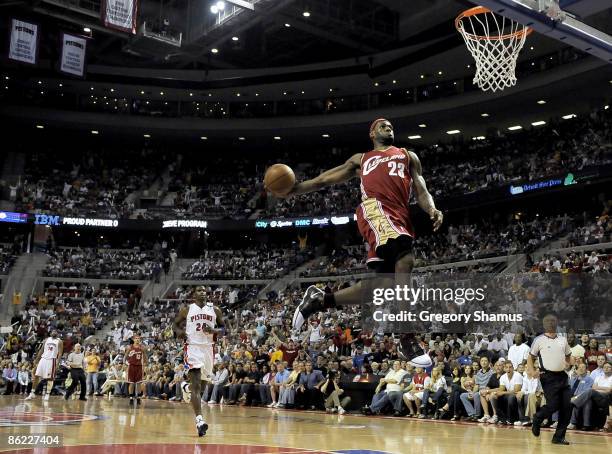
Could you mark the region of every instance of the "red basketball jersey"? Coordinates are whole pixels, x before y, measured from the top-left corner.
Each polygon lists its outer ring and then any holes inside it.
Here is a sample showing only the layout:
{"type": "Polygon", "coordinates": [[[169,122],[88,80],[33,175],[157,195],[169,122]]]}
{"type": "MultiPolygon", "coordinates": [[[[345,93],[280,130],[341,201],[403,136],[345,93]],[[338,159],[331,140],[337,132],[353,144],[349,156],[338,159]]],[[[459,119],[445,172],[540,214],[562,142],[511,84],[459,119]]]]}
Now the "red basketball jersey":
{"type": "Polygon", "coordinates": [[[406,220],[406,226],[412,237],[414,235],[410,224],[409,209],[409,202],[411,194],[412,180],[409,169],[410,161],[408,154],[402,149],[392,146],[383,151],[374,150],[364,153],[362,157],[360,173],[362,200],[375,199],[382,204],[384,209],[394,212],[398,218],[406,220]]]}
{"type": "Polygon", "coordinates": [[[143,359],[144,351],[142,347],[140,346],[133,345],[128,353],[127,361],[129,365],[136,366],[143,366],[143,359]]]}

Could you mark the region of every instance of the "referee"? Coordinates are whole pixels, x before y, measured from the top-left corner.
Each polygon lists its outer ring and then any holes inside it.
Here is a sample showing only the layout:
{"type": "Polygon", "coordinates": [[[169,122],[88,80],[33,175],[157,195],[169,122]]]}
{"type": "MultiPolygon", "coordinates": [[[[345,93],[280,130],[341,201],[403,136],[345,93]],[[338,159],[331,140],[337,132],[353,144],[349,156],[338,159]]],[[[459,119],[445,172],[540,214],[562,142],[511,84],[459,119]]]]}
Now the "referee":
{"type": "Polygon", "coordinates": [[[65,394],[65,399],[68,400],[74,391],[77,385],[80,383],[80,396],[79,400],[86,401],[85,392],[86,394],[86,380],[83,368],[84,360],[84,355],[81,350],[81,345],[77,343],[74,346],[74,351],[70,353],[67,360],[70,370],[72,382],[65,394]]]}
{"type": "Polygon", "coordinates": [[[533,340],[527,363],[527,371],[531,376],[534,371],[534,357],[539,359],[541,373],[540,380],[547,403],[533,416],[532,432],[537,438],[540,434],[541,423],[545,419],[551,420],[553,412],[559,411],[559,417],[556,430],[552,440],[553,444],[567,445],[571,444],[564,438],[570,420],[571,408],[571,394],[568,377],[565,370],[571,359],[571,351],[566,338],[557,334],[557,317],[551,313],[543,318],[544,333],[533,340]]]}

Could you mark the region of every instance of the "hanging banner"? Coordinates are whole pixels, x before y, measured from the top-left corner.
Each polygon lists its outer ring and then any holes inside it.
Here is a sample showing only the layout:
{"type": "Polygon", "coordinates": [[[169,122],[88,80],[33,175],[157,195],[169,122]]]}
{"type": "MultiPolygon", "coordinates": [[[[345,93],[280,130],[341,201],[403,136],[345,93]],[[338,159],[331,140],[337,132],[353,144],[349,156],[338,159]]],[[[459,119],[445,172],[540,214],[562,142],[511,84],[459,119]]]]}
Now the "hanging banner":
{"type": "Polygon", "coordinates": [[[134,34],[136,33],[137,0],[104,0],[101,11],[102,13],[102,20],[105,26],[134,34]]]}
{"type": "Polygon", "coordinates": [[[11,31],[10,40],[9,59],[34,65],[37,63],[38,49],[39,25],[33,24],[15,19],[11,19],[11,31]]]}
{"type": "Polygon", "coordinates": [[[87,42],[86,39],[78,36],[62,33],[62,53],[60,65],[60,71],[69,74],[81,77],[84,77],[85,66],[86,46],[87,42]]]}

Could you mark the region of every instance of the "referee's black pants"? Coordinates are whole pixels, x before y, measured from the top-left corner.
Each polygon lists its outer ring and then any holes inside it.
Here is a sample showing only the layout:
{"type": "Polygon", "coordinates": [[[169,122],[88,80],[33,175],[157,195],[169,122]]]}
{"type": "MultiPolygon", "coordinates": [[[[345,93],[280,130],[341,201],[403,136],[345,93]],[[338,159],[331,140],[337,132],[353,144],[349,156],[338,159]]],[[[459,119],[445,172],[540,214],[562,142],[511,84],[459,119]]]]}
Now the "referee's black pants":
{"type": "Polygon", "coordinates": [[[65,398],[68,399],[74,391],[77,385],[80,383],[80,398],[85,400],[86,388],[86,379],[85,374],[82,368],[71,368],[70,371],[72,380],[71,384],[67,390],[65,398]]]}
{"type": "Polygon", "coordinates": [[[568,376],[564,371],[558,372],[554,372],[546,371],[539,377],[546,400],[546,404],[536,413],[535,417],[540,424],[545,418],[550,421],[554,412],[559,411],[559,416],[555,433],[553,437],[554,440],[561,440],[565,438],[565,434],[570,420],[571,412],[571,392],[568,381],[568,376]]]}

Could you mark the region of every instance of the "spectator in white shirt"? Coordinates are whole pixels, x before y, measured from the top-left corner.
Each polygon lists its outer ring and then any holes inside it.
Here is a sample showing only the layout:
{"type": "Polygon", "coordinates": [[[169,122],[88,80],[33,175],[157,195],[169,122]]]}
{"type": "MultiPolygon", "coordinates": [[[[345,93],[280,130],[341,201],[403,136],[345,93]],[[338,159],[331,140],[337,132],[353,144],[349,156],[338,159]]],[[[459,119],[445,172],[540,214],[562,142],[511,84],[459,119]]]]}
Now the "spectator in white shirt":
{"type": "Polygon", "coordinates": [[[576,337],[574,333],[569,333],[568,336],[567,340],[571,350],[571,356],[575,358],[584,358],[585,356],[585,350],[583,346],[579,344],[576,344],[576,337]]]}
{"type": "Polygon", "coordinates": [[[388,372],[386,376],[382,379],[380,381],[376,389],[375,394],[369,407],[365,407],[362,411],[366,414],[378,414],[386,407],[388,403],[392,403],[395,409],[401,404],[402,394],[400,383],[406,372],[405,370],[401,369],[400,361],[394,361],[392,370],[388,372]],[[384,385],[386,385],[385,389],[383,390],[384,385]]]}
{"type": "Polygon", "coordinates": [[[520,391],[516,393],[518,404],[519,420],[514,423],[516,425],[526,426],[531,423],[531,419],[542,404],[543,392],[539,378],[540,374],[539,368],[534,368],[533,375],[529,375],[526,371],[523,375],[523,384],[520,391]]]}
{"type": "Polygon", "coordinates": [[[514,345],[512,345],[508,351],[508,359],[512,362],[514,369],[518,369],[519,365],[524,363],[527,359],[530,349],[530,347],[526,344],[524,342],[523,334],[517,333],[514,337],[514,345]]]}
{"type": "Polygon", "coordinates": [[[497,333],[496,339],[492,340],[489,344],[489,350],[493,351],[497,358],[502,357],[506,357],[506,353],[508,350],[508,346],[506,342],[500,333],[497,333]]]}
{"type": "Polygon", "coordinates": [[[604,369],[603,369],[606,362],[606,356],[602,354],[603,355],[598,355],[597,360],[597,368],[590,372],[590,376],[594,381],[600,376],[604,376],[605,374],[604,369]]]}
{"type": "Polygon", "coordinates": [[[498,424],[506,425],[514,423],[514,416],[517,410],[518,403],[516,395],[521,389],[523,382],[522,376],[514,371],[514,368],[510,360],[506,360],[504,366],[505,374],[500,377],[500,389],[492,393],[491,400],[492,404],[496,410],[498,417],[498,424]]]}

